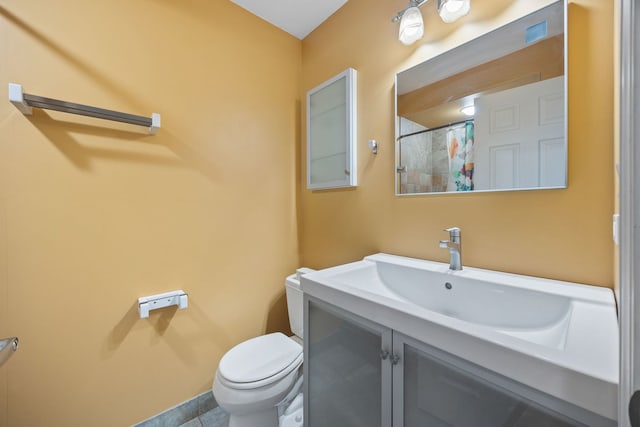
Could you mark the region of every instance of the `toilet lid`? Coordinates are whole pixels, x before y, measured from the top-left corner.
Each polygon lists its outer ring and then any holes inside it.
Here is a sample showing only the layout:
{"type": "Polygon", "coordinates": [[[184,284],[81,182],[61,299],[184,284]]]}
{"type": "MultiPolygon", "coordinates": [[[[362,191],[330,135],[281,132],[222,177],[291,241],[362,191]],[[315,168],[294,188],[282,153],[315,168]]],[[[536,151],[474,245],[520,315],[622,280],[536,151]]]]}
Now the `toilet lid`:
{"type": "Polygon", "coordinates": [[[225,380],[236,383],[247,383],[256,382],[274,376],[287,368],[301,356],[302,349],[300,345],[281,333],[272,333],[247,340],[235,346],[224,355],[219,364],[218,370],[225,380]]]}

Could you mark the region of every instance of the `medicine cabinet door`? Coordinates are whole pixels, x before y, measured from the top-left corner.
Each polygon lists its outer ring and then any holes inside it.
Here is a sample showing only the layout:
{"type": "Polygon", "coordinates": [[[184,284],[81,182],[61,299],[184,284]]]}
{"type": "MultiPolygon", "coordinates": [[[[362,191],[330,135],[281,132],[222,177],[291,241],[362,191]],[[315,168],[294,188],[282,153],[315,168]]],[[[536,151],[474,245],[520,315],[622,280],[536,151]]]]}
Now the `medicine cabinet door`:
{"type": "Polygon", "coordinates": [[[357,186],[356,129],[356,70],[350,68],[309,91],[307,95],[307,188],[312,189],[321,189],[357,186]]]}

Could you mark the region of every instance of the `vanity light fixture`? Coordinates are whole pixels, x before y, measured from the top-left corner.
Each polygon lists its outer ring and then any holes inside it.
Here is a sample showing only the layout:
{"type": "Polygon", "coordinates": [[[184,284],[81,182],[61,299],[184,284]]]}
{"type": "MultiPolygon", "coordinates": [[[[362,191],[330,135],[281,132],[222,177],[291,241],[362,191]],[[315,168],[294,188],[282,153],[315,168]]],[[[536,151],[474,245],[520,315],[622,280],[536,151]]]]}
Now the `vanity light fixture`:
{"type": "Polygon", "coordinates": [[[399,29],[399,40],[406,45],[410,45],[423,37],[424,33],[424,24],[422,15],[418,7],[420,3],[416,1],[411,0],[409,6],[402,14],[399,29]]]}
{"type": "MultiPolygon", "coordinates": [[[[422,15],[419,8],[429,0],[409,0],[408,6],[393,17],[391,21],[394,23],[400,21],[399,34],[399,39],[403,44],[408,45],[412,44],[423,37],[424,33],[424,24],[422,15]]],[[[465,15],[467,15],[470,9],[470,0],[438,0],[438,12],[442,20],[446,23],[450,23],[465,15]]]]}
{"type": "Polygon", "coordinates": [[[467,116],[474,116],[475,114],[475,105],[472,104],[464,107],[460,109],[460,112],[466,115],[467,116]]]}
{"type": "Polygon", "coordinates": [[[455,21],[461,17],[467,15],[470,9],[470,0],[438,0],[438,12],[442,20],[446,23],[450,23],[455,21]]]}

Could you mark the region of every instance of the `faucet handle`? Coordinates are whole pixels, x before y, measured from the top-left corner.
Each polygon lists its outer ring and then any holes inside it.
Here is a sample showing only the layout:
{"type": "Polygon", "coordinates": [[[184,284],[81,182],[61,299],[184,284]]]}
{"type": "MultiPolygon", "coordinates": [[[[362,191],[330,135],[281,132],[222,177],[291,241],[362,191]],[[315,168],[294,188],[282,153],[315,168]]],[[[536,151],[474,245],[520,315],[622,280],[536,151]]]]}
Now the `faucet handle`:
{"type": "Polygon", "coordinates": [[[452,237],[459,237],[461,232],[461,229],[458,227],[451,227],[449,228],[445,228],[443,231],[449,232],[452,237]]]}

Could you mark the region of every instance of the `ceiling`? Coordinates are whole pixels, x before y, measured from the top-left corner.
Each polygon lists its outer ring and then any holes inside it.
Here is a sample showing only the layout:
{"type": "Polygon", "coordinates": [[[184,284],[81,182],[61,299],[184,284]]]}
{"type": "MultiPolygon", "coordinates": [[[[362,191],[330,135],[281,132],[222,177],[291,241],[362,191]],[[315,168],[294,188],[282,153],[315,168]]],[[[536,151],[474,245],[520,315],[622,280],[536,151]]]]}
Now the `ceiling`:
{"type": "Polygon", "coordinates": [[[257,16],[278,27],[299,39],[303,39],[349,0],[230,0],[234,3],[249,11],[257,16]]]}

